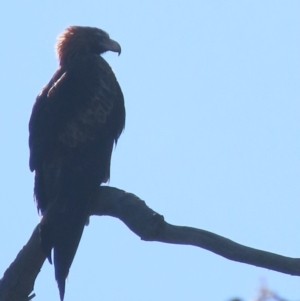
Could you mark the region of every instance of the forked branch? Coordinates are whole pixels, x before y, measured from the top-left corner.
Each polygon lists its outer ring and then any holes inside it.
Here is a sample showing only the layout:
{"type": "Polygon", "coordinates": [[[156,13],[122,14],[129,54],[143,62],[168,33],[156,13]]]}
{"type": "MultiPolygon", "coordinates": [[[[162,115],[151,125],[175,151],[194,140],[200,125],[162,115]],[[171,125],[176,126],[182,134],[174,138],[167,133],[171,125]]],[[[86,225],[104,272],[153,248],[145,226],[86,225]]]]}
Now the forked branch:
{"type": "MultiPolygon", "coordinates": [[[[141,200],[135,195],[113,187],[100,187],[98,196],[91,209],[91,215],[106,215],[118,218],[126,224],[129,229],[146,241],[157,241],[174,244],[191,245],[206,249],[231,260],[249,264],[287,274],[300,276],[300,258],[291,258],[255,249],[241,245],[223,237],[207,231],[190,227],[176,226],[166,223],[164,217],[151,209],[141,200]]],[[[29,296],[33,289],[35,280],[45,260],[45,257],[40,248],[38,227],[37,226],[28,242],[19,253],[14,261],[5,272],[3,277],[0,281],[0,301],[26,301],[32,299],[34,295],[29,296]]]]}

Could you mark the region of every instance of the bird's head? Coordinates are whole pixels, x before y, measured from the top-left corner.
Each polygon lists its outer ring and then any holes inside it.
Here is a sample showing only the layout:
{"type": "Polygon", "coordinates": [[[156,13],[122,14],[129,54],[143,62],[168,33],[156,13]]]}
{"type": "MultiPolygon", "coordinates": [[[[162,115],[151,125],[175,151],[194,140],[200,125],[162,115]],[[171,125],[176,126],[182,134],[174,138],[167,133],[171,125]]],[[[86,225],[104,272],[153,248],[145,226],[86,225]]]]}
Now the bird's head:
{"type": "Polygon", "coordinates": [[[71,60],[77,57],[92,54],[100,55],[106,51],[110,51],[117,52],[120,56],[121,50],[121,46],[115,41],[111,39],[107,33],[100,29],[92,27],[70,26],[63,33],[59,35],[58,40],[56,46],[56,51],[58,58],[61,63],[71,60]]]}

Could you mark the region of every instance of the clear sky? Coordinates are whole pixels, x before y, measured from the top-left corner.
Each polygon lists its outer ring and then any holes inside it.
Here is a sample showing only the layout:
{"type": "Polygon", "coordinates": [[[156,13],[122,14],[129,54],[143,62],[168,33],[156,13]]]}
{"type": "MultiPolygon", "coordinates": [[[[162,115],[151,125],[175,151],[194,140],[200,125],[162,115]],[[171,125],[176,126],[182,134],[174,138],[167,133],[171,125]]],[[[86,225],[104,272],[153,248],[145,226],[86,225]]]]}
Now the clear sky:
{"type": "MultiPolygon", "coordinates": [[[[300,38],[300,1],[195,1],[93,1],[18,1],[2,2],[0,17],[1,33],[0,62],[1,95],[0,128],[1,145],[0,168],[0,242],[0,274],[4,272],[28,238],[39,219],[32,196],[33,176],[28,169],[28,122],[35,97],[57,68],[54,46],[58,34],[68,25],[89,25],[104,29],[122,45],[122,54],[108,53],[105,57],[114,70],[125,95],[127,114],[126,128],[113,155],[111,185],[136,194],[173,224],[197,227],[220,234],[245,245],[293,257],[300,257],[299,218],[300,178],[300,38]]],[[[248,300],[254,299],[262,280],[286,299],[300,299],[300,278],[229,261],[212,253],[195,247],[170,245],[152,242],[143,242],[120,221],[109,217],[94,217],[85,231],[68,279],[65,300],[147,301],[160,300],[227,300],[236,296],[248,300]]],[[[46,262],[35,284],[36,300],[59,300],[53,268],[46,262]]]]}

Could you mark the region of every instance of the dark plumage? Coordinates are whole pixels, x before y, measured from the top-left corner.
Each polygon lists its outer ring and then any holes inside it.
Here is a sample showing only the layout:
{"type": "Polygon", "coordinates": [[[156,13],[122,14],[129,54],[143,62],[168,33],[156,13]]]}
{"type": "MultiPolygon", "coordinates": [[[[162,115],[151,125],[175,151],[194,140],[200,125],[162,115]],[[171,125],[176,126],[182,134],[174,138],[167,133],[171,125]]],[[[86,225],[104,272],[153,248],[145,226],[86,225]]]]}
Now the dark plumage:
{"type": "Polygon", "coordinates": [[[108,64],[100,55],[107,51],[121,52],[120,45],[109,38],[108,34],[97,28],[73,26],[68,28],[59,36],[56,48],[60,66],[50,81],[42,90],[35,102],[29,124],[30,170],[35,172],[35,181],[34,192],[38,209],[43,216],[40,227],[41,246],[51,263],[51,249],[54,253],[55,276],[58,283],[61,301],[64,297],[65,281],[76,252],[88,216],[90,202],[94,199],[100,184],[108,181],[110,174],[110,163],[113,146],[117,141],[124,127],[125,121],[125,110],[122,92],[113,72],[108,64]]]}

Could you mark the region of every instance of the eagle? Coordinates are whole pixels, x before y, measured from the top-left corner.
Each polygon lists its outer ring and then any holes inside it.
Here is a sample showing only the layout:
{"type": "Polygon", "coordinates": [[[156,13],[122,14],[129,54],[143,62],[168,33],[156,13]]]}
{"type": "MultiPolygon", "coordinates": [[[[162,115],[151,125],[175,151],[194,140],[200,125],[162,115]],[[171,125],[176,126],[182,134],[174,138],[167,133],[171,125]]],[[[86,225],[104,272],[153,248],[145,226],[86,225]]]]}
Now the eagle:
{"type": "Polygon", "coordinates": [[[61,301],[65,293],[65,281],[67,277],[89,215],[90,204],[96,197],[99,186],[109,180],[112,150],[123,130],[125,125],[125,111],[123,94],[113,71],[101,54],[109,51],[121,53],[121,47],[116,41],[112,40],[106,32],[95,27],[70,26],[59,36],[56,46],[56,51],[59,62],[59,67],[49,82],[42,90],[35,101],[29,123],[29,143],[30,153],[29,166],[34,175],[34,194],[38,210],[43,217],[40,223],[40,240],[42,250],[52,265],[52,249],[55,274],[61,301]]]}

